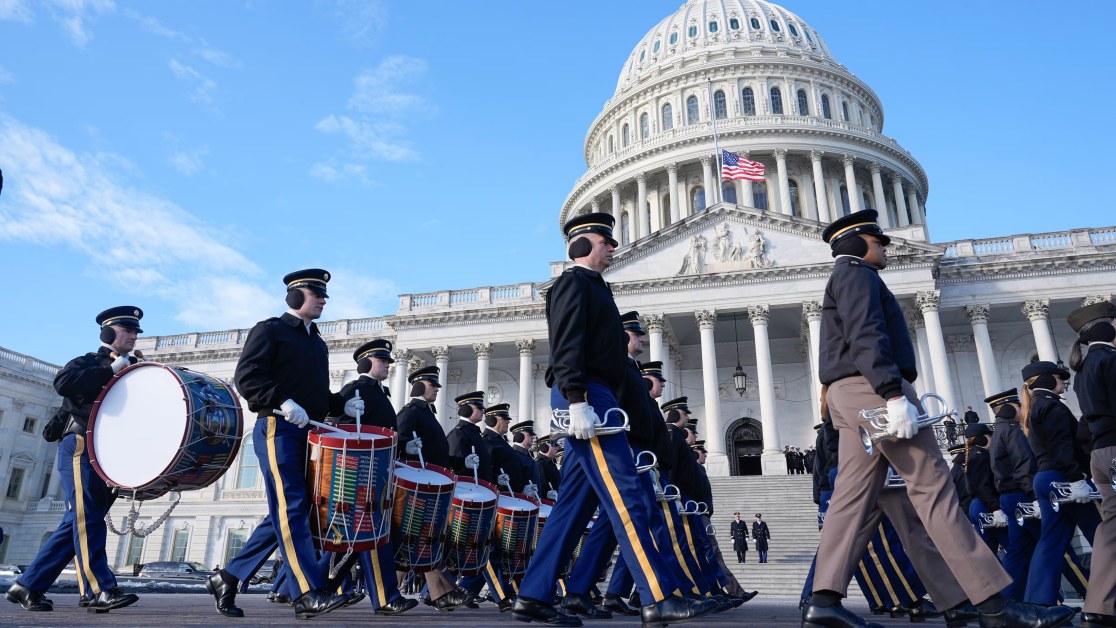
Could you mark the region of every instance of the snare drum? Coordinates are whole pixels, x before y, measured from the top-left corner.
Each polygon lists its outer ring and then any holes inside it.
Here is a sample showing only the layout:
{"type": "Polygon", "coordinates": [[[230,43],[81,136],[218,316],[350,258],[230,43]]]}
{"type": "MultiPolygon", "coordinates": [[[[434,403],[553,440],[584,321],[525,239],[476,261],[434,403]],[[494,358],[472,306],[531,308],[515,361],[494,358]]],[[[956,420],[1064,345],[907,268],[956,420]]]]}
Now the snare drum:
{"type": "Polygon", "coordinates": [[[87,426],[86,440],[92,466],[108,485],[134,492],[135,500],[152,500],[169,492],[201,489],[215,482],[230,467],[240,448],[243,425],[241,404],[232,387],[218,379],[180,367],[172,367],[153,362],[141,362],[123,369],[112,378],[94,402],[87,426]]]}
{"type": "Polygon", "coordinates": [[[501,551],[500,561],[503,573],[508,579],[521,577],[525,572],[533,552],[536,536],[535,531],[537,527],[540,502],[523,494],[517,493],[512,495],[501,494],[498,499],[495,530],[496,543],[501,551]]]}
{"type": "Polygon", "coordinates": [[[358,434],[357,426],[345,424],[338,427],[344,434],[322,428],[315,428],[308,434],[307,480],[310,486],[313,504],[310,519],[310,532],[316,547],[323,550],[342,552],[350,548],[354,551],[366,551],[380,546],[389,540],[389,525],[392,503],[390,490],[397,435],[390,429],[362,425],[358,434]]]}
{"type": "Polygon", "coordinates": [[[395,548],[395,560],[397,568],[403,571],[425,572],[433,569],[442,561],[444,548],[444,535],[455,484],[455,476],[451,471],[442,467],[429,464],[424,468],[416,461],[401,461],[396,463],[393,485],[394,503],[392,517],[392,541],[395,548]]]}
{"type": "Polygon", "coordinates": [[[488,562],[490,541],[495,519],[497,500],[497,490],[495,486],[482,480],[476,481],[470,478],[459,477],[453,495],[446,538],[446,566],[461,575],[470,576],[479,574],[488,562]]]}

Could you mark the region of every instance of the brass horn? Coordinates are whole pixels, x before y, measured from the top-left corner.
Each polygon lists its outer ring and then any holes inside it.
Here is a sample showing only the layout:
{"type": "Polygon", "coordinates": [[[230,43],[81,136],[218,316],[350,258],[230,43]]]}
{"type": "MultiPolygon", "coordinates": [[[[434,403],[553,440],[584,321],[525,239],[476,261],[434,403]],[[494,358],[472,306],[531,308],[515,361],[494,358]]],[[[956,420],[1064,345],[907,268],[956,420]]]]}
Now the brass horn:
{"type": "MultiPolygon", "coordinates": [[[[861,425],[860,430],[861,440],[868,454],[872,455],[875,450],[875,443],[893,436],[887,432],[888,425],[886,405],[874,408],[860,411],[860,417],[868,421],[871,428],[861,425]]],[[[957,414],[955,410],[948,410],[946,402],[942,396],[932,392],[928,392],[918,399],[923,409],[928,407],[926,401],[934,399],[944,411],[935,415],[930,415],[928,411],[915,419],[918,429],[932,425],[957,414]]]]}
{"type": "MultiPolygon", "coordinates": [[[[622,408],[616,407],[608,410],[599,417],[595,429],[595,436],[610,435],[630,431],[629,419],[628,415],[622,408]],[[607,425],[609,415],[614,412],[620,414],[623,420],[622,425],[607,425]]],[[[553,440],[569,437],[570,418],[569,410],[555,409],[553,413],[550,436],[553,440]]]]}
{"type": "MultiPolygon", "coordinates": [[[[1058,512],[1062,504],[1073,502],[1075,500],[1070,497],[1071,485],[1069,482],[1052,482],[1051,485],[1052,490],[1049,497],[1052,509],[1056,512],[1058,512]]],[[[1092,501],[1099,501],[1101,498],[1099,491],[1095,488],[1090,491],[1089,498],[1092,501]]]]}
{"type": "Polygon", "coordinates": [[[1022,502],[1017,505],[1015,514],[1018,525],[1022,526],[1027,519],[1041,519],[1041,511],[1037,508],[1035,506],[1033,502],[1022,502]]]}

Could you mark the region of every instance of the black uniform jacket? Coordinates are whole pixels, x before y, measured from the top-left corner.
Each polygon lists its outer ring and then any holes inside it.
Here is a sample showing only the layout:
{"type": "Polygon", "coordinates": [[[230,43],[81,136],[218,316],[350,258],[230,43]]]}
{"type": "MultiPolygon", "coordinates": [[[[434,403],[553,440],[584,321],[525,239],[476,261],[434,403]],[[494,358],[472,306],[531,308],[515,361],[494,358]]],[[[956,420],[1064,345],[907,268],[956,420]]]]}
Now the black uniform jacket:
{"type": "Polygon", "coordinates": [[[816,455],[813,470],[813,501],[821,507],[821,492],[826,491],[833,491],[829,478],[830,470],[837,466],[837,453],[838,435],[830,420],[825,420],[816,437],[816,455]]]}
{"type": "MultiPolygon", "coordinates": [[[[84,434],[92,407],[103,388],[114,376],[111,365],[114,360],[110,355],[110,348],[102,346],[98,351],[85,354],[71,360],[59,370],[54,380],[54,389],[63,397],[62,410],[68,412],[76,426],[73,432],[84,434]]],[[[129,359],[133,364],[138,360],[133,357],[129,359]]]]}
{"type": "Polygon", "coordinates": [[[753,521],[752,528],[752,537],[758,541],[765,541],[771,538],[769,528],[766,522],[762,520],[758,522],[753,521]]]}
{"type": "Polygon", "coordinates": [[[965,474],[966,486],[970,499],[976,498],[981,500],[990,513],[999,509],[999,491],[997,490],[991,467],[991,456],[986,448],[971,445],[969,452],[968,464],[965,474]]]}
{"type": "MultiPolygon", "coordinates": [[[[346,401],[354,397],[358,390],[366,408],[361,416],[361,424],[381,427],[397,431],[396,413],[387,394],[387,389],[378,381],[367,375],[362,375],[355,380],[345,385],[339,393],[342,399],[346,401]]],[[[339,417],[331,417],[337,424],[356,424],[356,419],[342,413],[339,417]]]]}
{"type": "MultiPolygon", "coordinates": [[[[657,405],[649,395],[647,385],[637,362],[629,357],[626,361],[624,381],[617,395],[620,407],[628,413],[630,430],[628,434],[628,441],[634,452],[646,450],[652,451],[659,460],[660,468],[671,450],[667,439],[665,422],[657,405]]],[[[671,461],[666,459],[668,466],[671,461]]]]}
{"type": "Polygon", "coordinates": [[[969,493],[965,475],[964,462],[964,452],[960,452],[955,455],[951,462],[950,473],[958,498],[962,512],[967,514],[972,501],[972,497],[969,493]]]}
{"type": "Polygon", "coordinates": [[[857,257],[843,255],[838,257],[824,293],[820,337],[819,375],[822,384],[829,384],[847,377],[861,375],[867,379],[877,394],[886,399],[901,395],[902,381],[914,382],[917,377],[914,349],[900,305],[881,279],[875,266],[857,257]]]}
{"type": "Polygon", "coordinates": [[[473,470],[468,468],[465,463],[465,458],[472,453],[476,453],[480,459],[477,471],[477,478],[494,484],[495,477],[492,471],[491,457],[488,446],[483,437],[479,426],[465,419],[460,419],[457,424],[447,435],[450,464],[451,468],[459,475],[469,478],[473,478],[473,470]]]}
{"type": "Polygon", "coordinates": [[[1055,393],[1044,390],[1037,390],[1034,394],[1030,410],[1029,441],[1040,471],[1059,471],[1067,481],[1076,481],[1088,477],[1088,468],[1079,467],[1079,456],[1075,455],[1077,448],[1078,421],[1055,393]]]}
{"type": "Polygon", "coordinates": [[[305,409],[311,419],[321,420],[328,416],[340,416],[343,412],[344,402],[339,394],[330,392],[328,350],[318,331],[316,324],[311,323],[308,331],[302,320],[288,312],[277,318],[270,318],[256,324],[249,333],[235,370],[235,382],[238,392],[248,403],[250,410],[261,416],[269,415],[289,398],[305,409]]]}
{"type": "Polygon", "coordinates": [[[999,493],[1026,493],[1029,499],[1033,499],[1033,482],[1037,467],[1033,453],[1019,422],[997,418],[989,449],[991,457],[991,466],[996,488],[999,493]]]}
{"type": "Polygon", "coordinates": [[[430,406],[425,400],[415,397],[405,404],[397,416],[399,430],[398,449],[402,459],[418,460],[417,456],[406,454],[406,444],[414,438],[415,432],[422,441],[422,453],[424,462],[452,469],[448,443],[445,433],[430,406]]]}
{"type": "MultiPolygon", "coordinates": [[[[509,480],[513,487],[526,483],[523,479],[518,477],[519,473],[519,466],[514,452],[505,437],[492,429],[484,429],[482,433],[482,437],[487,445],[490,455],[491,473],[494,480],[502,471],[508,474],[509,480]]],[[[498,486],[498,490],[505,490],[503,486],[498,486]]]]}
{"type": "MultiPolygon", "coordinates": [[[[588,380],[594,380],[607,386],[616,394],[624,380],[627,351],[627,335],[623,328],[610,288],[599,273],[579,266],[574,266],[563,272],[546,294],[546,312],[551,352],[548,385],[552,382],[570,402],[584,401],[588,380]]],[[[607,408],[594,410],[602,417],[607,408]]]]}
{"type": "MultiPolygon", "coordinates": [[[[541,490],[542,480],[539,470],[528,450],[519,444],[513,444],[511,447],[518,470],[517,474],[512,475],[512,487],[515,492],[522,492],[526,486],[528,482],[534,484],[536,490],[541,490]]],[[[540,497],[545,497],[545,494],[540,493],[540,497]]]]}
{"type": "Polygon", "coordinates": [[[1088,423],[1092,436],[1092,450],[1116,446],[1116,348],[1109,344],[1097,343],[1090,346],[1074,383],[1074,387],[1082,412],[1082,418],[1088,423]]]}
{"type": "Polygon", "coordinates": [[[738,521],[734,519],[730,525],[730,534],[733,541],[733,550],[738,552],[747,551],[748,547],[747,539],[749,538],[748,527],[748,523],[742,520],[738,521]]]}
{"type": "Polygon", "coordinates": [[[552,460],[544,455],[539,455],[536,462],[541,474],[543,485],[540,489],[540,496],[545,498],[549,491],[558,491],[561,479],[561,473],[556,463],[552,460]]]}
{"type": "Polygon", "coordinates": [[[674,464],[670,477],[670,483],[676,485],[684,500],[700,500],[700,487],[696,473],[697,464],[691,448],[686,442],[686,430],[669,424],[667,428],[675,454],[674,459],[674,464]]]}
{"type": "Polygon", "coordinates": [[[695,459],[696,474],[700,493],[697,501],[706,503],[708,509],[707,513],[711,518],[714,513],[713,496],[709,479],[706,471],[703,465],[696,462],[696,456],[695,459]]]}

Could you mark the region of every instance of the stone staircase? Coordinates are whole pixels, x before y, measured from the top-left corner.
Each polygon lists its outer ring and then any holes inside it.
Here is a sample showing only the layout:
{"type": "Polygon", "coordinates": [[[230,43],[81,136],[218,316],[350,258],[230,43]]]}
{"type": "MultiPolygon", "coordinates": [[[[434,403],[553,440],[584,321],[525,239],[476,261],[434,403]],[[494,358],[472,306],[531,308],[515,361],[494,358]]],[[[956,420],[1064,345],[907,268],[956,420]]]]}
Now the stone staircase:
{"type": "Polygon", "coordinates": [[[817,508],[812,499],[812,478],[808,475],[776,475],[772,476],[743,476],[710,478],[714,500],[714,515],[711,520],[717,530],[717,540],[727,565],[745,590],[756,590],[765,598],[798,598],[820,539],[820,533],[817,527],[817,508]],[[739,511],[749,526],[749,534],[755,513],[761,513],[772,534],[767,564],[759,564],[754,541],[750,539],[746,564],[737,563],[729,534],[733,513],[739,511]]]}

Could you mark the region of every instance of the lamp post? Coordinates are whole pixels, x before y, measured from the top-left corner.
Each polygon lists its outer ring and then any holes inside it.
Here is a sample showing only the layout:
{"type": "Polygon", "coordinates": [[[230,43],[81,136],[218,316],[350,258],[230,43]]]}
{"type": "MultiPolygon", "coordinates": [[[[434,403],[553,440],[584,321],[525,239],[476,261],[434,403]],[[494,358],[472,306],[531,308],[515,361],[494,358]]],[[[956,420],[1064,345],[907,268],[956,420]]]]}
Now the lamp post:
{"type": "Polygon", "coordinates": [[[739,352],[739,342],[737,326],[737,312],[733,314],[734,325],[734,333],[737,364],[733,376],[734,387],[742,398],[747,388],[747,376],[740,363],[739,352]]]}

